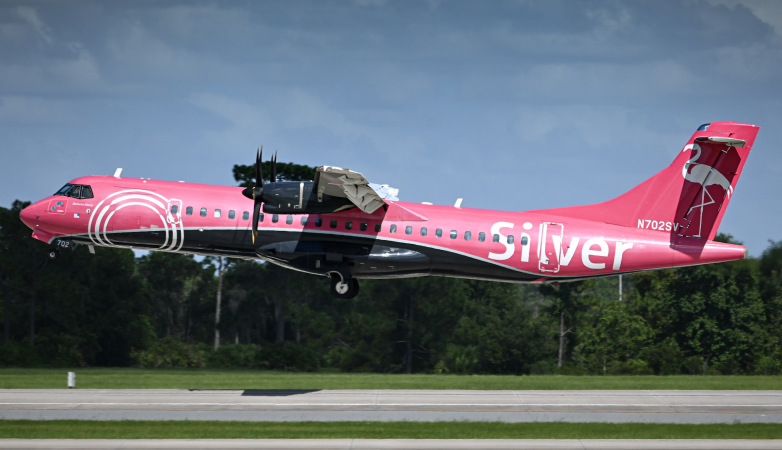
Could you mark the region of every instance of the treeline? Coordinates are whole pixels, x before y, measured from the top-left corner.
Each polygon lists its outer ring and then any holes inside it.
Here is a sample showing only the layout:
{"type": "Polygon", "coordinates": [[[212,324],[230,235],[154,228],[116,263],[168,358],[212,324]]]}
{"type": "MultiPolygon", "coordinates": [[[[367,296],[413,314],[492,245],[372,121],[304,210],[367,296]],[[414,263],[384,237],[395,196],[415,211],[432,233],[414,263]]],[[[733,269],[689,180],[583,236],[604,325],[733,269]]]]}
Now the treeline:
{"type": "Polygon", "coordinates": [[[350,300],[332,298],[328,292],[328,280],[253,261],[207,259],[197,260],[192,256],[158,252],[136,258],[131,250],[99,248],[91,255],[85,245],[63,252],[58,260],[48,260],[45,244],[33,240],[18,216],[25,203],[15,202],[11,208],[0,208],[0,305],[3,323],[0,363],[5,366],[63,366],[230,367],[308,371],[323,369],[385,373],[606,374],[782,374],[782,243],[772,243],[759,259],[629,275],[622,277],[621,300],[618,276],[556,286],[519,285],[433,277],[385,281],[362,280],[360,295],[350,300]],[[221,313],[216,326],[216,300],[221,283],[221,313]],[[219,330],[219,349],[215,350],[215,329],[219,330]]]}

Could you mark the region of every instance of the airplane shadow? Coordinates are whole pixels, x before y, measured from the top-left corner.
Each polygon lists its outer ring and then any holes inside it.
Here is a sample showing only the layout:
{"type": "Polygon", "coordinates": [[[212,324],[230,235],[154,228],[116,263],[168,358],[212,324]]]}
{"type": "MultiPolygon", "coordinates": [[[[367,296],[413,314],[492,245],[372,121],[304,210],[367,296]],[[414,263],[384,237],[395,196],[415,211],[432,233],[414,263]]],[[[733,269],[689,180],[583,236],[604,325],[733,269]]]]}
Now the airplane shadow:
{"type": "Polygon", "coordinates": [[[281,397],[299,395],[321,391],[318,389],[189,389],[190,392],[209,391],[242,391],[242,396],[252,396],[275,397],[281,397]]]}

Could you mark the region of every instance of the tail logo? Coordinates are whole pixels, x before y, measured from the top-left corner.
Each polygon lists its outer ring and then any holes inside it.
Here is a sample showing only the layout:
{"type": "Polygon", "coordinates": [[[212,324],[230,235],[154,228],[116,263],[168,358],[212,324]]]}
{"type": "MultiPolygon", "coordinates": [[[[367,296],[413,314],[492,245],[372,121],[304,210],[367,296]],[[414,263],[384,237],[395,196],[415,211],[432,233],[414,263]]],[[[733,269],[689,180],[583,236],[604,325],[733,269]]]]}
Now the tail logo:
{"type": "MultiPolygon", "coordinates": [[[[731,182],[726,176],[713,166],[719,161],[719,157],[713,158],[713,165],[699,162],[703,154],[701,146],[697,143],[692,143],[684,147],[683,152],[691,151],[695,154],[683,165],[682,174],[684,179],[698,185],[697,192],[692,200],[680,206],[690,206],[679,222],[681,230],[680,234],[698,238],[702,238],[704,233],[709,233],[718,213],[722,206],[724,201],[732,195],[733,189],[731,182]],[[724,193],[708,189],[712,186],[719,186],[724,193]]],[[[727,153],[730,147],[726,148],[720,152],[727,153]]],[[[712,159],[707,156],[705,159],[712,159]]]]}
{"type": "Polygon", "coordinates": [[[722,173],[710,166],[705,164],[701,164],[696,162],[700,157],[702,153],[701,145],[694,143],[686,146],[683,151],[690,150],[695,152],[695,156],[691,158],[684,164],[682,172],[684,179],[702,185],[704,188],[713,185],[719,185],[725,190],[728,197],[732,194],[733,188],[730,182],[722,173]]]}

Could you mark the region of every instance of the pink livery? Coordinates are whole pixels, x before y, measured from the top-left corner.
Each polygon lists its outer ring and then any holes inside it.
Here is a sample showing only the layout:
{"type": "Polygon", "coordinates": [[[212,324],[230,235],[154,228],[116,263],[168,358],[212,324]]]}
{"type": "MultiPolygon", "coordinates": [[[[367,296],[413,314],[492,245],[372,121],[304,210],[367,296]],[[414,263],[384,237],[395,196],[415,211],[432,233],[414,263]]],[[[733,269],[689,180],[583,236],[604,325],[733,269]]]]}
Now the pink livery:
{"type": "Polygon", "coordinates": [[[713,241],[758,131],[757,126],[719,121],[700,126],[667,168],[615,199],[591,205],[519,212],[509,212],[401,202],[396,197],[397,191],[389,186],[369,183],[360,173],[332,166],[318,167],[314,181],[276,181],[274,163],[270,182],[263,183],[260,152],[256,160],[256,187],[242,188],[121,177],[121,169],[113,176],[91,176],[74,179],[53,195],[29,206],[19,216],[33,231],[33,237],[54,246],[49,254],[55,258],[58,248],[76,243],[94,246],[117,247],[259,259],[304,272],[330,277],[334,295],[349,298],[358,294],[358,279],[411,277],[432,275],[513,282],[560,282],[639,271],[738,260],[746,257],[745,247],[713,241]]]}

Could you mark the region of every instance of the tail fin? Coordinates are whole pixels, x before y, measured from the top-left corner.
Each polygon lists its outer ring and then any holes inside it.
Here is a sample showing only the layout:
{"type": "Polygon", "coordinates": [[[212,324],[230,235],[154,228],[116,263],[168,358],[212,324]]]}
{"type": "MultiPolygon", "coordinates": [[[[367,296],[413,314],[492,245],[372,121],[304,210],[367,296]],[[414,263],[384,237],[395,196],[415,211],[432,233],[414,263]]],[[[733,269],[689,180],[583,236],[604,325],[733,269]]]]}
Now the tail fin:
{"type": "Polygon", "coordinates": [[[676,235],[711,240],[716,236],[717,230],[758,132],[759,128],[753,125],[729,122],[717,122],[700,126],[670,166],[626,193],[612,200],[598,204],[545,210],[547,214],[599,221],[618,225],[663,231],[676,235]]]}

